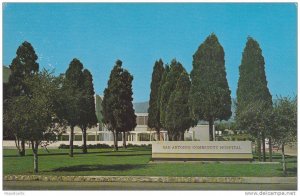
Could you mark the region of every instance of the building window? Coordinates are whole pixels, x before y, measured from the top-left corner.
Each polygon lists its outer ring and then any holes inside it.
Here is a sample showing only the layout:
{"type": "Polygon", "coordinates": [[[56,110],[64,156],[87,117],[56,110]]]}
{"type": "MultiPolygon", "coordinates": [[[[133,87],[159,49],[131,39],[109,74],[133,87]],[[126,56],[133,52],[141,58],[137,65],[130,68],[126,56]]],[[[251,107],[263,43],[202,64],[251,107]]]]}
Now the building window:
{"type": "Polygon", "coordinates": [[[58,140],[61,141],[69,141],[69,135],[60,135],[59,137],[58,135],[58,140]]]}
{"type": "Polygon", "coordinates": [[[98,137],[98,141],[113,141],[113,133],[111,132],[101,132],[103,133],[99,133],[98,137]]]}
{"type": "Polygon", "coordinates": [[[95,141],[95,135],[87,135],[87,141],[95,141]]]}
{"type": "Polygon", "coordinates": [[[106,133],[99,133],[99,141],[105,141],[104,134],[106,133]]]}
{"type": "Polygon", "coordinates": [[[118,141],[122,141],[122,133],[119,133],[118,136],[118,141]]]}
{"type": "Polygon", "coordinates": [[[82,135],[75,135],[74,138],[75,141],[82,141],[82,135]]]}

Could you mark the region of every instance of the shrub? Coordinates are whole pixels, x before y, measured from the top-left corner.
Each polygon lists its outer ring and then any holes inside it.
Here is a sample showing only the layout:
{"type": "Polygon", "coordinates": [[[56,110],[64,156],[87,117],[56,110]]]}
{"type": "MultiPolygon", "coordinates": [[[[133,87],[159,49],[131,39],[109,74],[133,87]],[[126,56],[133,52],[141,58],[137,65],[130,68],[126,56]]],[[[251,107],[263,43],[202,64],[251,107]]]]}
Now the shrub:
{"type": "MultiPolygon", "coordinates": [[[[91,149],[95,149],[106,148],[110,148],[112,147],[106,144],[93,144],[95,145],[90,144],[86,146],[88,147],[86,148],[91,149]]],[[[69,145],[63,144],[59,144],[61,145],[57,148],[62,149],[69,149],[69,145]]],[[[73,148],[76,149],[82,149],[82,146],[74,145],[73,144],[73,148]]]]}
{"type": "Polygon", "coordinates": [[[138,144],[130,144],[130,143],[126,146],[129,147],[152,147],[152,145],[151,144],[145,145],[147,144],[136,145],[138,144]]]}
{"type": "MultiPolygon", "coordinates": [[[[62,149],[69,149],[70,146],[65,144],[59,144],[61,145],[57,148],[62,149]]],[[[73,148],[76,149],[81,149],[82,147],[77,145],[73,145],[73,148]]]]}
{"type": "Polygon", "coordinates": [[[95,145],[90,144],[86,146],[88,147],[86,148],[91,149],[106,148],[110,148],[113,147],[106,144],[93,144],[95,145]]]}

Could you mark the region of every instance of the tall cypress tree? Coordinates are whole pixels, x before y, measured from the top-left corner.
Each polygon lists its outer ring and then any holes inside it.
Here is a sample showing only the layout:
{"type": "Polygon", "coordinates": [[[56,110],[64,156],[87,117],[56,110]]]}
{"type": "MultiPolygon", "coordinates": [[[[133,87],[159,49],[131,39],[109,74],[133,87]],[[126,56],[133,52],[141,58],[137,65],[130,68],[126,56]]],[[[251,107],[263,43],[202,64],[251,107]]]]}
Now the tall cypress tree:
{"type": "Polygon", "coordinates": [[[25,78],[37,74],[39,70],[39,64],[36,62],[38,58],[33,47],[32,46],[29,42],[25,41],[18,48],[16,53],[17,55],[13,60],[10,66],[11,74],[9,78],[10,91],[12,96],[18,96],[22,95],[27,94],[29,93],[24,82],[25,78]]]}
{"type": "Polygon", "coordinates": [[[79,97],[79,94],[83,95],[82,92],[83,75],[82,71],[83,69],[83,65],[79,60],[75,58],[70,63],[69,67],[66,71],[65,77],[66,77],[64,89],[65,89],[69,92],[69,96],[72,101],[72,102],[69,100],[66,106],[65,111],[65,118],[67,121],[71,129],[70,136],[70,151],[69,153],[70,157],[73,157],[73,147],[74,131],[74,127],[80,123],[81,103],[82,99],[79,97]]]}
{"type": "MultiPolygon", "coordinates": [[[[243,52],[241,66],[240,64],[239,71],[240,75],[239,78],[237,92],[237,101],[236,118],[237,122],[241,125],[244,120],[243,118],[247,116],[246,114],[250,105],[260,105],[260,110],[267,110],[272,108],[272,97],[267,86],[267,83],[264,64],[265,66],[264,58],[262,55],[262,51],[257,41],[250,37],[249,37],[243,52]]],[[[265,130],[253,130],[249,133],[251,133],[257,137],[258,150],[259,160],[260,158],[261,147],[260,142],[260,137],[263,141],[264,146],[264,138],[265,130]]],[[[251,125],[239,127],[244,129],[248,129],[251,125]]],[[[248,122],[251,123],[257,123],[255,122],[248,122]]],[[[263,121],[260,122],[263,123],[263,121]]]]}
{"type": "MultiPolygon", "coordinates": [[[[16,57],[12,61],[10,66],[11,74],[8,83],[5,87],[6,87],[4,93],[5,93],[4,97],[4,112],[6,111],[5,108],[6,101],[5,99],[9,99],[14,97],[23,96],[21,95],[29,96],[30,94],[29,89],[24,82],[26,78],[31,77],[37,74],[39,70],[39,64],[36,62],[38,58],[33,47],[29,42],[25,41],[18,48],[16,53],[16,57]]],[[[17,147],[19,151],[20,156],[25,156],[25,145],[24,134],[21,128],[17,130],[14,130],[14,134],[16,141],[17,147]],[[18,145],[21,140],[21,146],[18,145]]]]}
{"type": "Polygon", "coordinates": [[[87,128],[89,128],[93,127],[97,125],[97,118],[95,108],[95,102],[94,93],[95,95],[93,84],[92,74],[86,69],[84,69],[83,74],[83,78],[82,89],[83,95],[81,99],[81,103],[80,108],[81,108],[80,113],[80,120],[79,125],[82,131],[83,141],[83,153],[87,153],[87,147],[86,142],[87,138],[86,137],[86,132],[87,128]]]}
{"type": "Polygon", "coordinates": [[[117,60],[115,65],[112,70],[110,74],[109,79],[107,83],[107,87],[104,91],[104,95],[102,103],[102,107],[103,123],[106,125],[107,129],[113,132],[114,140],[114,145],[116,152],[118,149],[118,134],[123,130],[120,130],[121,125],[122,121],[120,118],[124,115],[122,110],[123,105],[121,96],[124,90],[124,84],[122,84],[122,74],[124,71],[122,67],[122,61],[118,60],[117,60]]]}
{"type": "MultiPolygon", "coordinates": [[[[161,100],[162,96],[163,86],[166,82],[167,76],[170,70],[170,67],[167,63],[164,68],[164,73],[163,73],[159,88],[158,93],[158,98],[157,102],[158,102],[157,104],[159,108],[159,122],[161,126],[162,130],[164,128],[161,120],[162,119],[161,115],[162,109],[162,105],[161,100]]],[[[167,138],[161,138],[164,140],[167,138]]]]}
{"type": "Polygon", "coordinates": [[[174,59],[174,61],[173,59],[170,66],[170,70],[167,74],[165,78],[165,80],[161,87],[160,102],[160,121],[163,128],[166,128],[166,120],[167,108],[170,97],[173,91],[175,90],[177,82],[181,74],[184,70],[182,64],[174,59]]]}
{"type": "Polygon", "coordinates": [[[164,73],[163,61],[161,59],[158,61],[156,61],[154,66],[152,75],[151,88],[149,104],[148,113],[148,127],[155,129],[157,134],[157,140],[160,140],[160,133],[161,127],[160,118],[160,114],[159,95],[159,89],[161,85],[162,78],[164,73]]]}
{"type": "Polygon", "coordinates": [[[183,141],[184,139],[184,132],[189,128],[190,128],[192,121],[190,117],[188,101],[188,96],[191,84],[190,81],[189,77],[186,71],[184,69],[177,81],[175,90],[171,93],[170,99],[167,106],[166,118],[166,122],[165,124],[168,131],[169,139],[174,141],[175,140],[183,141]]]}
{"type": "Polygon", "coordinates": [[[123,132],[123,147],[126,148],[126,133],[133,130],[136,126],[136,120],[135,109],[134,111],[132,100],[133,102],[133,97],[132,85],[133,77],[127,70],[123,70],[122,74],[121,75],[121,83],[122,85],[120,89],[120,95],[119,100],[121,108],[120,107],[120,112],[118,112],[117,123],[117,128],[119,132],[123,132]]]}
{"type": "Polygon", "coordinates": [[[192,118],[196,121],[201,120],[205,120],[209,122],[209,129],[210,141],[214,140],[213,135],[213,129],[214,121],[219,120],[228,120],[231,116],[231,98],[230,94],[231,92],[229,88],[226,76],[224,55],[224,51],[217,38],[215,34],[212,34],[206,38],[206,40],[200,46],[193,56],[193,68],[191,72],[191,88],[189,96],[189,102],[191,114],[192,118]]]}

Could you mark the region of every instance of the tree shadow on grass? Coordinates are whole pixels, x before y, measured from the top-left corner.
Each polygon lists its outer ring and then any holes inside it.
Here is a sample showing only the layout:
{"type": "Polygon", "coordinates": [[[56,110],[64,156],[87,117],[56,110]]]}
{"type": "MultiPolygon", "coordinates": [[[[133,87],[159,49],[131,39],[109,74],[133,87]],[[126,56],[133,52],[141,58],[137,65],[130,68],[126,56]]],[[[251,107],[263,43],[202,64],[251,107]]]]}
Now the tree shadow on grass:
{"type": "MultiPolygon", "coordinates": [[[[52,152],[46,153],[48,152],[43,152],[42,154],[38,154],[38,156],[54,156],[65,155],[69,155],[69,152],[52,152]]],[[[116,152],[114,151],[101,151],[97,152],[89,152],[85,155],[92,154],[96,154],[111,153],[116,152]]],[[[13,155],[3,155],[3,157],[23,157],[25,156],[21,156],[17,154],[13,155]]],[[[79,152],[75,152],[72,154],[76,155],[80,155],[85,153],[79,152]]],[[[26,154],[25,157],[28,156],[33,156],[33,154],[26,154]]],[[[103,156],[105,156],[104,154],[103,156]]]]}
{"type": "MultiPolygon", "coordinates": [[[[80,152],[73,152],[74,155],[81,155],[96,154],[107,153],[111,153],[112,151],[96,151],[92,152],[89,152],[85,154],[86,153],[80,152]]],[[[39,156],[43,156],[54,155],[69,155],[69,152],[53,153],[49,152],[51,153],[47,153],[39,154],[39,156]]]]}
{"type": "Polygon", "coordinates": [[[292,167],[294,168],[287,168],[287,172],[293,173],[297,174],[297,167],[292,167]]]}
{"type": "Polygon", "coordinates": [[[47,172],[67,172],[86,171],[95,171],[99,170],[114,171],[122,171],[136,169],[144,168],[148,165],[144,164],[125,164],[107,165],[96,164],[94,165],[79,165],[64,167],[60,167],[47,172]]]}
{"type": "MultiPolygon", "coordinates": [[[[285,155],[286,163],[297,163],[297,156],[285,155]]],[[[282,157],[281,154],[276,154],[272,156],[272,161],[275,162],[280,162],[282,161],[282,157]]],[[[269,159],[269,157],[267,154],[266,156],[266,160],[268,163],[269,159]]],[[[254,159],[258,161],[258,157],[255,155],[254,154],[254,159]]]]}
{"type": "MultiPolygon", "coordinates": [[[[112,148],[108,148],[107,150],[103,151],[97,151],[89,152],[85,155],[92,154],[101,154],[96,156],[130,156],[147,155],[151,155],[151,148],[149,149],[132,147],[127,149],[122,149],[122,147],[120,151],[114,151],[114,149],[112,148]],[[129,155],[127,154],[123,155],[119,153],[133,152],[137,152],[136,153],[140,152],[144,152],[148,150],[149,154],[139,154],[129,155]],[[104,153],[118,153],[116,154],[112,154],[102,155],[102,154],[106,154],[104,153]]],[[[69,152],[51,152],[51,150],[50,149],[48,154],[46,151],[41,152],[43,153],[38,153],[38,156],[48,156],[69,155],[69,152]]],[[[15,155],[3,155],[3,157],[24,157],[17,154],[13,154],[15,155]]],[[[79,152],[75,152],[72,154],[76,155],[80,155],[85,153],[79,152]]],[[[24,156],[33,156],[33,154],[27,154],[24,156]]],[[[43,150],[42,148],[41,150],[43,150]]]]}
{"type": "Polygon", "coordinates": [[[140,156],[151,155],[151,153],[147,153],[149,154],[111,154],[97,155],[95,156],[111,156],[116,157],[131,156],[140,156]]]}
{"type": "MultiPolygon", "coordinates": [[[[297,177],[297,167],[290,167],[292,168],[287,168],[286,170],[288,175],[296,175],[297,177]]],[[[277,171],[282,171],[282,168],[278,168],[277,171]]]]}
{"type": "MultiPolygon", "coordinates": [[[[8,157],[6,158],[12,157],[10,158],[16,157],[20,157],[20,158],[25,156],[15,155],[3,155],[3,158],[8,157]]],[[[28,156],[33,156],[31,155],[25,155],[28,156]]]]}
{"type": "Polygon", "coordinates": [[[297,163],[297,159],[292,159],[290,160],[286,160],[286,163],[297,163]]]}

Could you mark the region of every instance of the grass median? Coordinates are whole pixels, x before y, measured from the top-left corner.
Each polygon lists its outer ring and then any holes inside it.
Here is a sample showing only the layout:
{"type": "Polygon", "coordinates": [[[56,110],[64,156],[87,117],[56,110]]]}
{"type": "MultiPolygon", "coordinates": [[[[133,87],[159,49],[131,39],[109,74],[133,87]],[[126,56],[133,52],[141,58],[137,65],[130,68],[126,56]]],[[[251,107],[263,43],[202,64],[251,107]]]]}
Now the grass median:
{"type": "MultiPolygon", "coordinates": [[[[90,149],[88,154],[82,154],[80,149],[75,149],[74,157],[68,157],[68,149],[49,149],[49,153],[42,149],[39,150],[39,175],[51,175],[66,176],[70,175],[87,176],[174,176],[197,177],[264,177],[283,176],[281,168],[281,164],[263,164],[243,163],[239,164],[221,163],[216,162],[212,163],[195,162],[185,163],[169,163],[149,164],[151,157],[151,148],[147,147],[134,147],[126,149],[120,149],[117,153],[111,149],[90,149]]],[[[3,171],[4,175],[15,174],[24,175],[29,175],[33,174],[33,158],[31,150],[27,150],[25,158],[18,156],[17,150],[11,150],[5,149],[3,152],[3,171]]],[[[287,160],[288,176],[297,176],[297,157],[287,156],[287,160]]],[[[280,161],[280,155],[275,155],[272,161],[280,161]]]]}

